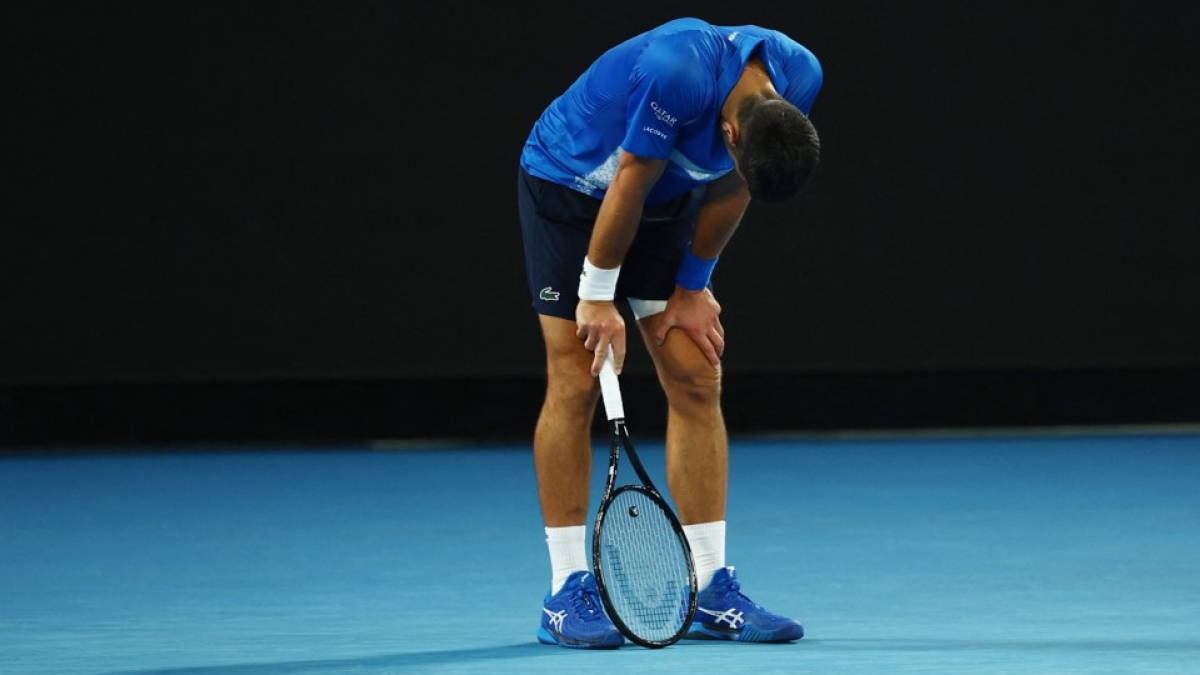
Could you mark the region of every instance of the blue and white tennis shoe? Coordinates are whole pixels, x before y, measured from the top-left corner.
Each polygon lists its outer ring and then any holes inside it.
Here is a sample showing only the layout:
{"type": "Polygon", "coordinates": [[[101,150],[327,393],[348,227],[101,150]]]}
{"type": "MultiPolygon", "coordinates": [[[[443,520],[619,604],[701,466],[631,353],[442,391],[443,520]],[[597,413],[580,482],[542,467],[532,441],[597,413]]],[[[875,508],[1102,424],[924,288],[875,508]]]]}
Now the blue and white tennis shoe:
{"type": "Polygon", "coordinates": [[[538,642],[576,649],[610,649],[620,647],[624,642],[624,638],[604,612],[595,578],[590,572],[580,571],[570,575],[559,592],[555,594],[548,593],[545,599],[541,621],[537,636],[538,642]]]}
{"type": "Polygon", "coordinates": [[[740,592],[740,586],[733,567],[726,567],[717,571],[709,585],[699,593],[695,618],[684,639],[705,640],[728,640],[746,642],[785,642],[797,640],[803,637],[804,631],[800,623],[792,619],[771,613],[752,601],[740,592]]]}

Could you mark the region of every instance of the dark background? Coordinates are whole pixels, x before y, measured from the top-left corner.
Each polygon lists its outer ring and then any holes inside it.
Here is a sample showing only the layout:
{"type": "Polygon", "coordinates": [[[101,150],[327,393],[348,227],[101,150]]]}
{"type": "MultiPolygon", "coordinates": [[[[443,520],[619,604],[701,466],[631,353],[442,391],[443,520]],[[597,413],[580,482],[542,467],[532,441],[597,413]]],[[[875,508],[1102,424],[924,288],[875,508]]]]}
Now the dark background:
{"type": "MultiPolygon", "coordinates": [[[[780,28],[813,50],[825,68],[825,86],[811,114],[823,138],[823,164],[805,196],[784,206],[753,206],[714,275],[730,341],[725,361],[727,412],[732,433],[845,429],[1200,423],[1200,135],[1196,130],[1197,40],[1184,3],[937,2],[920,3],[531,2],[513,5],[365,3],[97,3],[87,6],[33,4],[11,12],[4,25],[5,197],[0,250],[0,446],[526,436],[540,404],[543,351],[525,287],[515,200],[516,159],[539,111],[605,47],[677,15],[780,28]]],[[[624,383],[644,431],[658,431],[663,412],[645,356],[635,346],[624,383]]]]}

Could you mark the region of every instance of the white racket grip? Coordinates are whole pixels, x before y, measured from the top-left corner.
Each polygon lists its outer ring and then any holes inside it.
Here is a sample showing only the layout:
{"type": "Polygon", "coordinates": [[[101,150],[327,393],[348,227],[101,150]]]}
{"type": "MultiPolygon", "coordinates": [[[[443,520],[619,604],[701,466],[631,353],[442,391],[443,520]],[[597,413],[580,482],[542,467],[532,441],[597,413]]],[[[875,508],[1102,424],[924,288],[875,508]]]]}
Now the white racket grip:
{"type": "Polygon", "coordinates": [[[603,400],[608,420],[624,419],[624,412],[618,377],[615,371],[613,355],[610,348],[599,375],[603,400]]]}

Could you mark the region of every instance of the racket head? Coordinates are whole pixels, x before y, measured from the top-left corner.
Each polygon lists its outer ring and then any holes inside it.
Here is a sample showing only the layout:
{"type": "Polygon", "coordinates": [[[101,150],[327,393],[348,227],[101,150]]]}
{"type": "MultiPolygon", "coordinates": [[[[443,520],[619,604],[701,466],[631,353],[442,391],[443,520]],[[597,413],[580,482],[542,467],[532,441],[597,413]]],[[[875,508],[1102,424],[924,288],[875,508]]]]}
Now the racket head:
{"type": "Polygon", "coordinates": [[[593,540],[593,566],[602,602],[608,615],[620,632],[634,643],[651,648],[666,647],[678,641],[688,630],[696,612],[698,590],[692,555],[681,524],[662,496],[650,486],[626,485],[611,491],[597,514],[593,540]]]}

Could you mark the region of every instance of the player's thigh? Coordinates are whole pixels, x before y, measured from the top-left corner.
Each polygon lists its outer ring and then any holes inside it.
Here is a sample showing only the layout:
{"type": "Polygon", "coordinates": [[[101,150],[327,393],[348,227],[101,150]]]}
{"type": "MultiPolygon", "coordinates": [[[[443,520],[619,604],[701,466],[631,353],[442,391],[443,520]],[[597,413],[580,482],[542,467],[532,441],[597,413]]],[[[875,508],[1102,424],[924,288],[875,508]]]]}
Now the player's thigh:
{"type": "Polygon", "coordinates": [[[539,316],[546,351],[547,373],[549,388],[561,395],[584,395],[590,399],[599,393],[598,380],[591,375],[591,368],[593,361],[593,353],[587,350],[577,335],[577,325],[574,321],[544,314],[539,316]]]}

